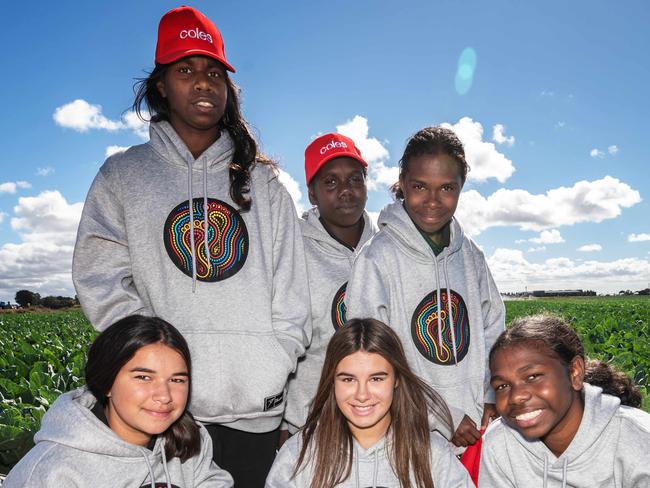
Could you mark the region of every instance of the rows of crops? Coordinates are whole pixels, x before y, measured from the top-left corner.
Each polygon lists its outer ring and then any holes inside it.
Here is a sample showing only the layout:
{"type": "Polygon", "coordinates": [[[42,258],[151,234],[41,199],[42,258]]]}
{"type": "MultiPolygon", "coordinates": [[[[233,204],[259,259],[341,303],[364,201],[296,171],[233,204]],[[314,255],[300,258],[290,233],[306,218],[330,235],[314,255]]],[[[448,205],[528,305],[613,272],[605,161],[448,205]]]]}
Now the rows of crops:
{"type": "MultiPolygon", "coordinates": [[[[48,406],[63,392],[71,390],[82,383],[85,352],[95,333],[80,311],[75,312],[7,314],[0,315],[0,472],[6,472],[32,446],[32,439],[48,406]]],[[[589,356],[610,361],[633,377],[645,395],[644,409],[650,412],[650,399],[647,395],[650,370],[650,297],[616,297],[610,298],[595,297],[589,298],[506,301],[507,323],[516,317],[547,311],[561,314],[577,330],[582,338],[589,356]]]]}

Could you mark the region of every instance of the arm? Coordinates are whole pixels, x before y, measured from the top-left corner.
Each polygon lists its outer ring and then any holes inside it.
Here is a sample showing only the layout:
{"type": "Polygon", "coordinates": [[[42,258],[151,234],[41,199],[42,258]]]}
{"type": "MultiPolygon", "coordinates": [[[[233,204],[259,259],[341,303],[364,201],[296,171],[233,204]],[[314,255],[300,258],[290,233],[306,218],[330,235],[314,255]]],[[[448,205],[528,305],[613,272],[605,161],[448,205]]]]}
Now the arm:
{"type": "Polygon", "coordinates": [[[93,183],[86,199],[78,231],[72,266],[72,275],[75,288],[84,312],[96,329],[102,330],[120,318],[135,313],[150,315],[151,311],[141,299],[133,282],[128,239],[125,226],[123,210],[119,196],[111,185],[104,171],[100,170],[93,183]]]}
{"type": "Polygon", "coordinates": [[[352,268],[345,295],[345,303],[347,311],[347,319],[356,318],[373,318],[388,324],[390,319],[389,313],[390,301],[388,281],[383,277],[376,259],[370,254],[372,250],[368,244],[357,257],[352,268]]]}
{"type": "Polygon", "coordinates": [[[484,404],[495,404],[495,394],[490,384],[489,353],[496,340],[505,329],[505,308],[499,292],[483,255],[481,257],[483,270],[480,282],[481,292],[481,305],[484,327],[485,355],[484,404]]]}
{"type": "Polygon", "coordinates": [[[271,195],[271,208],[273,223],[273,276],[272,323],[277,339],[287,353],[294,361],[304,354],[306,346],[311,342],[311,311],[306,259],[304,253],[302,237],[294,205],[287,191],[275,177],[269,182],[271,195]]]}
{"type": "Polygon", "coordinates": [[[194,464],[194,482],[193,486],[197,488],[232,488],[234,484],[232,477],[228,472],[222,469],[213,462],[212,441],[207,432],[203,426],[199,426],[201,437],[201,450],[199,454],[193,458],[194,464]]]}

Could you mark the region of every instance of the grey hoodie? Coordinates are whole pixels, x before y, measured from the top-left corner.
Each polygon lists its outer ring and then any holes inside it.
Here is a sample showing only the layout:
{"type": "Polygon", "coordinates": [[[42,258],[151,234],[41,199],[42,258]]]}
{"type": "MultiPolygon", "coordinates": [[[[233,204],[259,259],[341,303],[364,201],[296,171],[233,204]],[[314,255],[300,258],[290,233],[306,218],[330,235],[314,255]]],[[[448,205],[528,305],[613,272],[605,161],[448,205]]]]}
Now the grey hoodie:
{"type": "Polygon", "coordinates": [[[379,215],[379,232],[360,252],[355,262],[348,285],[345,301],[348,308],[348,318],[372,317],[390,325],[400,336],[411,368],[445,399],[451,411],[454,430],[465,414],[480,425],[484,403],[494,403],[494,393],[489,383],[488,353],[495,340],[504,329],[505,312],[503,303],[482,253],[473,241],[464,235],[461,226],[455,218],[450,223],[450,244],[436,257],[404,209],[402,202],[395,202],[385,207],[379,215]],[[449,327],[450,316],[453,327],[449,327]]]}
{"type": "MultiPolygon", "coordinates": [[[[353,444],[354,453],[351,474],[346,480],[335,486],[339,488],[399,488],[398,479],[390,464],[387,451],[388,446],[385,437],[367,449],[363,449],[354,439],[353,444]]],[[[430,437],[431,463],[431,471],[435,487],[446,488],[473,488],[473,484],[466,469],[462,466],[453,453],[448,442],[438,433],[433,431],[430,437]]],[[[301,447],[301,433],[290,438],[283,446],[277,456],[266,481],[265,488],[308,488],[312,480],[313,465],[309,464],[299,472],[295,478],[292,477],[301,447]]]]}
{"type": "Polygon", "coordinates": [[[292,433],[304,425],[311,402],[316,392],[328,342],[333,334],[346,320],[346,312],[343,300],[351,268],[357,252],[374,234],[378,230],[365,211],[363,212],[364,228],[360,240],[354,251],[350,249],[332,237],[320,222],[318,209],[314,207],[305,214],[300,222],[304,243],[308,269],[313,330],[312,340],[305,356],[299,361],[296,373],[290,378],[285,416],[289,429],[292,433]]]}
{"type": "Polygon", "coordinates": [[[36,445],[10,472],[2,486],[6,488],[84,488],[88,487],[101,488],[127,487],[134,488],[228,488],[233,486],[232,476],[212,462],[212,443],[205,429],[201,426],[201,450],[199,454],[181,463],[179,458],[166,459],[164,452],[164,439],[159,435],[152,450],[125,442],[95,416],[91,410],[96,402],[95,397],[83,387],[60,396],[42,418],[41,428],[34,438],[36,445]]]}
{"type": "Polygon", "coordinates": [[[309,297],[304,249],[292,200],[272,169],[265,165],[254,166],[250,176],[251,211],[240,213],[230,197],[229,166],[233,152],[233,142],[226,132],[196,160],[169,123],[163,122],[150,124],[150,142],[109,158],[98,173],[87,196],[79,228],[73,263],[73,280],[85,314],[99,331],[131,313],[160,316],[178,328],[189,342],[194,366],[190,409],[200,421],[223,424],[253,433],[274,430],[281,422],[287,378],[309,342],[311,332],[309,297]],[[209,249],[204,248],[205,198],[209,209],[209,249]],[[192,220],[189,216],[188,195],[193,195],[192,220]]]}
{"type": "Polygon", "coordinates": [[[479,488],[496,488],[515,487],[538,488],[572,487],[577,488],[650,488],[650,414],[635,408],[620,406],[619,398],[602,393],[602,389],[585,383],[584,393],[585,408],[579,429],[564,453],[557,458],[541,440],[527,440],[516,430],[500,419],[490,425],[484,436],[479,475],[479,488]]]}

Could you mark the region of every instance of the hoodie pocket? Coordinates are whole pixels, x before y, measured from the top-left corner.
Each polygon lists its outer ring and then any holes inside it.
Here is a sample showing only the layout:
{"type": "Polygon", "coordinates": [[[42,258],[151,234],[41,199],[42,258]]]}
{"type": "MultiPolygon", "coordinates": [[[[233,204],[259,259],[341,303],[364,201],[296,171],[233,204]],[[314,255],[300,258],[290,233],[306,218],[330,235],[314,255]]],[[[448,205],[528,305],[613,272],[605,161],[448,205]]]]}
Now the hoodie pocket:
{"type": "Polygon", "coordinates": [[[219,332],[186,332],[192,355],[192,384],[191,411],[200,420],[212,422],[225,422],[238,419],[280,415],[284,409],[285,401],[285,389],[288,376],[294,367],[294,362],[280,345],[272,332],[257,333],[219,332]]]}

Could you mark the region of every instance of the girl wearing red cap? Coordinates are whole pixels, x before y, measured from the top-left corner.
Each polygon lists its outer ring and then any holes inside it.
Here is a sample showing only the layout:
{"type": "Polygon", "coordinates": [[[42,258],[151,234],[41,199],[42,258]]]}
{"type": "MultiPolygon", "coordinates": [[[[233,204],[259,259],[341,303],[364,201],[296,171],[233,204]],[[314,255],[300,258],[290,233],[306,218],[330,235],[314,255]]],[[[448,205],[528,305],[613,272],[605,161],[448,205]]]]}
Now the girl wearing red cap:
{"type": "Polygon", "coordinates": [[[227,62],[220,32],[208,18],[192,7],[180,7],[165,14],[160,21],[154,71],[138,84],[134,108],[139,115],[144,103],[150,114],[150,141],[109,158],[100,170],[88,194],[79,229],[73,264],[73,280],[84,311],[95,327],[101,330],[120,318],[135,313],[160,316],[180,329],[190,345],[194,366],[190,408],[195,417],[205,424],[213,439],[215,462],[232,473],[237,486],[261,486],[274,457],[285,398],[286,380],[310,338],[309,297],[303,246],[292,200],[278,179],[274,166],[262,156],[239,107],[238,89],[227,75],[235,69],[227,62]]]}

